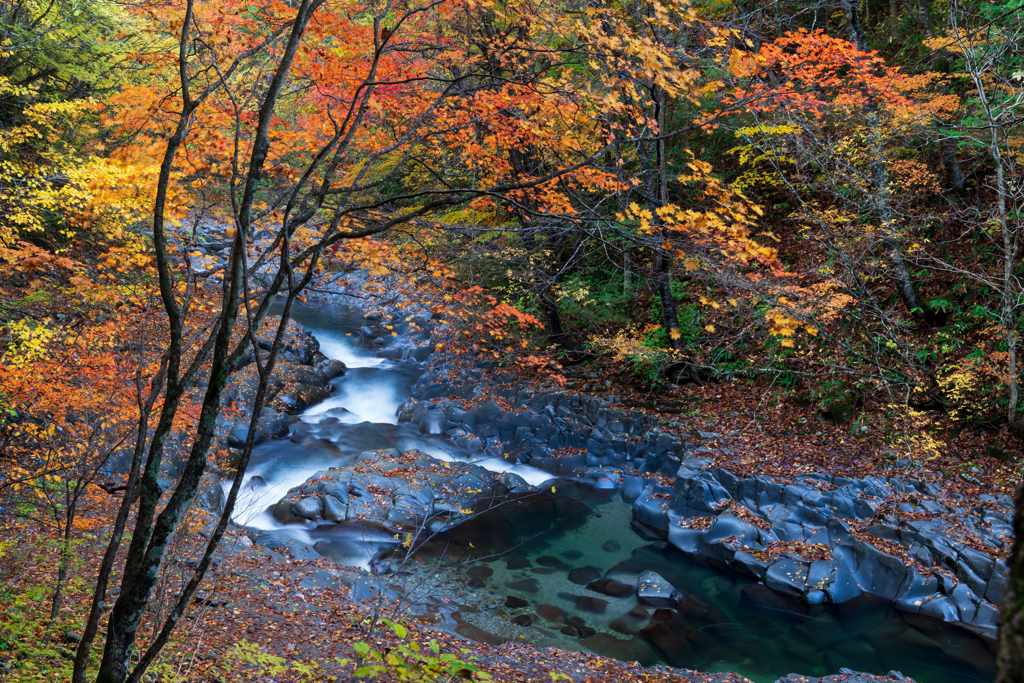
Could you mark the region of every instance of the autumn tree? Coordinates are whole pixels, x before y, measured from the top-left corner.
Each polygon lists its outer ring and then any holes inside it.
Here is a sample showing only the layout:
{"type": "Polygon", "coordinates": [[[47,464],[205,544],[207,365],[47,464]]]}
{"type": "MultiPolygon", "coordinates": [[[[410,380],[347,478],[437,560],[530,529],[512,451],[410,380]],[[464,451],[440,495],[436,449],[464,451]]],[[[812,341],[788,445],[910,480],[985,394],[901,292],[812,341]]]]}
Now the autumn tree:
{"type": "Polygon", "coordinates": [[[251,410],[258,420],[294,300],[317,274],[325,250],[344,240],[354,240],[437,214],[479,198],[527,207],[527,192],[534,211],[559,211],[557,185],[590,168],[593,154],[577,142],[529,175],[513,176],[507,158],[494,152],[511,146],[480,134],[484,129],[524,124],[506,114],[516,106],[539,112],[560,95],[544,80],[513,82],[495,92],[486,65],[463,59],[460,45],[438,33],[462,8],[437,2],[419,5],[340,3],[304,0],[294,8],[269,0],[237,13],[230,4],[189,2],[148,4],[141,10],[156,32],[175,37],[176,51],[146,59],[157,86],[126,89],[112,104],[106,123],[133,131],[134,140],[115,157],[125,164],[159,160],[152,221],[152,255],[165,320],[166,349],[137,403],[141,406],[125,493],[99,573],[93,603],[75,663],[75,681],[83,680],[129,518],[136,518],[120,574],[120,591],[109,617],[98,681],[138,679],[154,661],[193,598],[231,517],[257,430],[251,429],[220,518],[196,571],[136,660],[137,634],[173,535],[196,494],[206,465],[229,371],[250,346],[279,293],[285,302],[271,352],[252,347],[261,379],[251,410]],[[176,252],[168,234],[185,187],[221,197],[220,211],[234,227],[230,255],[215,296],[215,313],[206,321],[200,314],[210,293],[191,268],[197,254],[176,252]],[[204,386],[180,477],[167,493],[158,483],[170,435],[195,386],[204,386]],[[438,147],[480,172],[469,177],[443,176],[414,190],[401,183],[408,175],[433,170],[424,153],[438,147]]]}

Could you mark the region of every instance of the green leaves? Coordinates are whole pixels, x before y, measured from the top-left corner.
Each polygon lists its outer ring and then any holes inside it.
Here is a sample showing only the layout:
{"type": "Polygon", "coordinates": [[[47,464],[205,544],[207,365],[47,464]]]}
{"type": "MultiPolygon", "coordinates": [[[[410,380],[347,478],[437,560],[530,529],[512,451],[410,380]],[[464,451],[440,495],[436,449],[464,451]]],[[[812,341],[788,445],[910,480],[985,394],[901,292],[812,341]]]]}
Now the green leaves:
{"type": "Polygon", "coordinates": [[[399,638],[406,638],[407,634],[407,630],[400,624],[386,620],[385,620],[399,638]]]}
{"type": "MultiPolygon", "coordinates": [[[[479,681],[490,680],[492,676],[480,670],[473,664],[452,653],[441,653],[440,645],[433,638],[428,642],[429,652],[424,651],[419,642],[409,639],[409,633],[405,626],[387,619],[381,619],[401,640],[396,646],[384,648],[382,652],[372,649],[367,642],[356,643],[353,647],[356,652],[367,660],[352,673],[355,678],[372,678],[386,673],[400,681],[421,681],[425,683],[458,678],[479,681]]],[[[461,651],[470,660],[476,659],[466,650],[461,651]]]]}

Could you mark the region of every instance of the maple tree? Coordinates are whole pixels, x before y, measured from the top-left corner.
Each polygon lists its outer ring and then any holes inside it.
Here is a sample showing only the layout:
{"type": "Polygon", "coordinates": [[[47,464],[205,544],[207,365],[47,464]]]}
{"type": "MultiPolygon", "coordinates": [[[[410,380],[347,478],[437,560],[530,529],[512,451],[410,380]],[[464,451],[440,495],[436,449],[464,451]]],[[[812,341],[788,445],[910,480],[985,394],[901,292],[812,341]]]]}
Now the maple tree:
{"type": "Polygon", "coordinates": [[[253,440],[238,461],[226,510],[153,636],[139,639],[140,627],[206,465],[228,373],[243,353],[255,352],[261,382],[250,410],[259,416],[291,307],[324,272],[366,268],[368,293],[414,298],[444,318],[442,353],[486,356],[561,387],[581,361],[648,392],[687,382],[735,380],[782,386],[791,400],[812,403],[819,419],[836,402],[872,407],[891,428],[885,442],[920,463],[945,462],[926,424],[1019,431],[1020,249],[1020,8],[1012,3],[858,3],[617,2],[584,4],[537,0],[423,2],[154,0],[128,4],[19,1],[0,7],[0,274],[4,277],[0,372],[4,474],[0,492],[46,518],[58,545],[50,623],[61,605],[75,535],[102,526],[106,541],[72,679],[84,682],[96,650],[103,650],[100,681],[142,677],[173,638],[227,528],[253,440]],[[229,224],[230,256],[217,267],[195,241],[196,226],[209,222],[229,224]],[[185,466],[172,490],[159,487],[159,469],[183,442],[185,466]],[[108,483],[106,465],[115,456],[130,465],[125,476],[108,483]],[[115,512],[95,484],[126,488],[115,512]],[[269,324],[276,340],[270,352],[250,345],[269,324]],[[115,579],[122,583],[111,614],[102,613],[115,579]],[[276,298],[285,300],[283,317],[267,319],[276,298]]]}

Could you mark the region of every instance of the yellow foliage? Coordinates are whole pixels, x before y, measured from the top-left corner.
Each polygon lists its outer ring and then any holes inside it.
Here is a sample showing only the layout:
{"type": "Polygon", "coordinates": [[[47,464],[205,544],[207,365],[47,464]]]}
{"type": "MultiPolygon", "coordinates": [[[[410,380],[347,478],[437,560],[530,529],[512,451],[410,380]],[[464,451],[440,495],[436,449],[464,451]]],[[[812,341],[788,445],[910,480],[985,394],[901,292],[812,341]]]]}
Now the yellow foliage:
{"type": "Polygon", "coordinates": [[[57,335],[57,330],[48,327],[45,323],[33,321],[27,318],[9,323],[5,326],[11,336],[11,340],[7,350],[0,359],[4,364],[17,368],[22,368],[47,357],[47,344],[57,335]]]}

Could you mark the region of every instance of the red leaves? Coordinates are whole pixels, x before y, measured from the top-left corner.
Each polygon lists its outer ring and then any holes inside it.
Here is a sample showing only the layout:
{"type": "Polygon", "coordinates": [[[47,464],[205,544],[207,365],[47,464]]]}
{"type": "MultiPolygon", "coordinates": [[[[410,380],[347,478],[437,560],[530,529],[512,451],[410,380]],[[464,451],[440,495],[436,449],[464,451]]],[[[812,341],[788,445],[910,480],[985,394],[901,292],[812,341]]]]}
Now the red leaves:
{"type": "Polygon", "coordinates": [[[896,85],[902,78],[897,68],[888,67],[876,53],[863,53],[848,41],[830,36],[819,30],[811,31],[801,30],[785,34],[773,42],[764,44],[758,52],[742,52],[735,49],[729,59],[730,71],[739,82],[723,101],[727,107],[735,107],[734,113],[750,110],[762,112],[778,112],[781,108],[802,114],[809,112],[819,117],[830,111],[858,111],[871,99],[889,104],[909,104],[909,100],[897,90],[896,85]]]}

